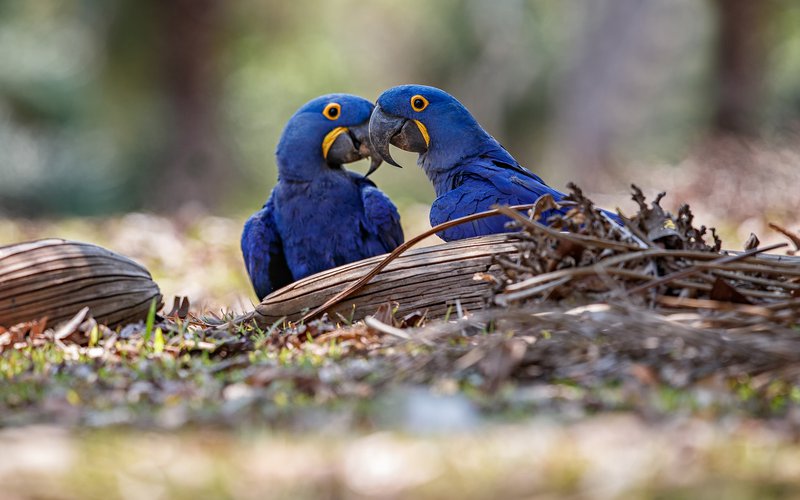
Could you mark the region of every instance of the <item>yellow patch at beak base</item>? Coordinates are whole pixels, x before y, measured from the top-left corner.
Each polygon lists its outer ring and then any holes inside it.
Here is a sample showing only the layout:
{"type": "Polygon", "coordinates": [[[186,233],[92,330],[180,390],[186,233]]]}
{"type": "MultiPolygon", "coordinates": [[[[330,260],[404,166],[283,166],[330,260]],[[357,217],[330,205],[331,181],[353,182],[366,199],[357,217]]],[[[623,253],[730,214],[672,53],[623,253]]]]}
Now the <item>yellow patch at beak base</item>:
{"type": "Polygon", "coordinates": [[[323,158],[326,159],[330,148],[338,136],[348,131],[348,127],[336,127],[327,134],[324,138],[322,142],[322,146],[323,158]]]}
{"type": "Polygon", "coordinates": [[[416,124],[426,143],[426,147],[430,145],[430,138],[427,129],[423,123],[421,121],[414,119],[414,123],[416,124]]]}

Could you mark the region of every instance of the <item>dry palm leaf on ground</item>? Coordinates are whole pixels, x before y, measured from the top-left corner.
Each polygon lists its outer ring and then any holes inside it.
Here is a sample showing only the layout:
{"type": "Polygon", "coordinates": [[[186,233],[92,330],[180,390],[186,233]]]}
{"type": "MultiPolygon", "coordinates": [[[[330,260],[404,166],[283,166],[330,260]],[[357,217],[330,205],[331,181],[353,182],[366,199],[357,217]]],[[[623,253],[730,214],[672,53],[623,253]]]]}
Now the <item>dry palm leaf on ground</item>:
{"type": "MultiPolygon", "coordinates": [[[[492,293],[491,283],[474,279],[475,273],[498,272],[495,257],[516,252],[517,236],[513,235],[493,235],[411,250],[394,259],[362,289],[327,310],[330,317],[343,318],[349,321],[362,319],[387,302],[397,303],[400,315],[423,309],[427,311],[429,317],[443,317],[458,308],[481,308],[492,293]]],[[[362,278],[384,260],[386,256],[378,256],[315,274],[273,292],[256,307],[256,317],[260,324],[269,325],[282,319],[293,321],[299,320],[307,311],[318,307],[362,278]]]]}
{"type": "Polygon", "coordinates": [[[58,239],[48,239],[0,247],[0,327],[10,327],[18,323],[29,321],[48,322],[53,325],[75,317],[83,308],[88,307],[88,313],[101,323],[114,327],[145,319],[153,301],[160,302],[160,290],[145,268],[125,257],[95,245],[58,239]]]}

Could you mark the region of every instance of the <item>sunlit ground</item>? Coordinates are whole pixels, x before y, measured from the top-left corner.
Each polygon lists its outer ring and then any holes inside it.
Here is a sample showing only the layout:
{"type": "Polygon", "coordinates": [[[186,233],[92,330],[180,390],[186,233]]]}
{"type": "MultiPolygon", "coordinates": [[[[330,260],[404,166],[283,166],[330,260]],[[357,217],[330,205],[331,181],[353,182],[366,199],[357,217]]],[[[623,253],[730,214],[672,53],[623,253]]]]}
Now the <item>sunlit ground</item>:
{"type": "Polygon", "coordinates": [[[213,430],[152,433],[144,429],[122,432],[69,433],[55,428],[37,427],[0,430],[0,442],[6,458],[0,464],[4,498],[352,498],[659,498],[795,498],[800,476],[800,447],[785,441],[783,433],[746,422],[717,426],[699,420],[679,418],[669,423],[647,424],[627,415],[607,415],[566,426],[542,417],[523,425],[493,427],[473,432],[423,436],[381,432],[362,436],[320,435],[291,436],[266,432],[222,433],[213,430]]]}

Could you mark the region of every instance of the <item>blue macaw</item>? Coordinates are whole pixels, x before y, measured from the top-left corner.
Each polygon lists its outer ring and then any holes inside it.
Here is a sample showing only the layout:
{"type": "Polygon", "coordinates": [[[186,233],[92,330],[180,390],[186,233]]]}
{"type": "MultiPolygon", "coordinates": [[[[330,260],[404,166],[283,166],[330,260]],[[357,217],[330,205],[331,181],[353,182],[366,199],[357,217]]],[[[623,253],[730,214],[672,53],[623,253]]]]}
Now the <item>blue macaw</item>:
{"type": "MultiPolygon", "coordinates": [[[[541,195],[550,194],[557,202],[566,195],[549,186],[539,177],[520,165],[502,145],[483,129],[470,113],[457,99],[437,88],[420,85],[403,85],[386,90],[379,96],[370,121],[370,137],[373,147],[383,160],[395,166],[399,166],[390,155],[389,143],[404,150],[419,153],[418,163],[432,183],[437,197],[430,210],[430,222],[432,226],[457,218],[490,209],[494,205],[513,205],[534,203],[541,195]]],[[[503,216],[494,216],[459,225],[437,233],[446,242],[475,236],[505,232],[505,224],[509,219],[503,216]]],[[[555,212],[547,210],[543,215],[544,220],[555,212]]],[[[608,213],[615,221],[619,220],[616,215],[608,213]]]]}
{"type": "Polygon", "coordinates": [[[245,265],[256,293],[261,300],[272,291],[311,274],[358,260],[389,252],[402,243],[404,238],[397,209],[386,195],[364,176],[344,169],[341,165],[370,156],[372,161],[368,175],[380,165],[381,159],[372,150],[368,137],[368,123],[374,105],[366,99],[347,94],[329,94],[312,100],[300,108],[287,123],[277,147],[278,181],[265,205],[245,222],[241,243],[245,265]]]}

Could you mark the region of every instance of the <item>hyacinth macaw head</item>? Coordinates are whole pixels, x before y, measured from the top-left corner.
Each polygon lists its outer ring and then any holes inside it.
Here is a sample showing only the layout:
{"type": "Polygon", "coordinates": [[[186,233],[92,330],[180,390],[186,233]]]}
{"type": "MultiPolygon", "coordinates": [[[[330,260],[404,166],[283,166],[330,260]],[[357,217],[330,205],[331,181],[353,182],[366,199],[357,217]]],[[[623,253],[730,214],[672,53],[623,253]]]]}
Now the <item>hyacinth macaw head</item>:
{"type": "Polygon", "coordinates": [[[369,121],[374,105],[366,99],[354,95],[344,94],[328,94],[314,99],[305,104],[290,118],[283,131],[276,150],[279,178],[301,181],[312,179],[327,169],[341,169],[343,164],[350,163],[368,157],[372,160],[368,176],[381,164],[381,157],[374,152],[369,139],[368,130],[369,121]]]}
{"type": "Polygon", "coordinates": [[[369,131],[373,148],[380,158],[388,163],[398,166],[389,151],[389,143],[401,149],[419,154],[419,164],[427,171],[447,168],[466,156],[480,151],[490,145],[494,147],[500,146],[489,134],[485,132],[468,110],[455,98],[441,89],[422,85],[402,85],[387,90],[378,97],[370,122],[369,131]]]}

